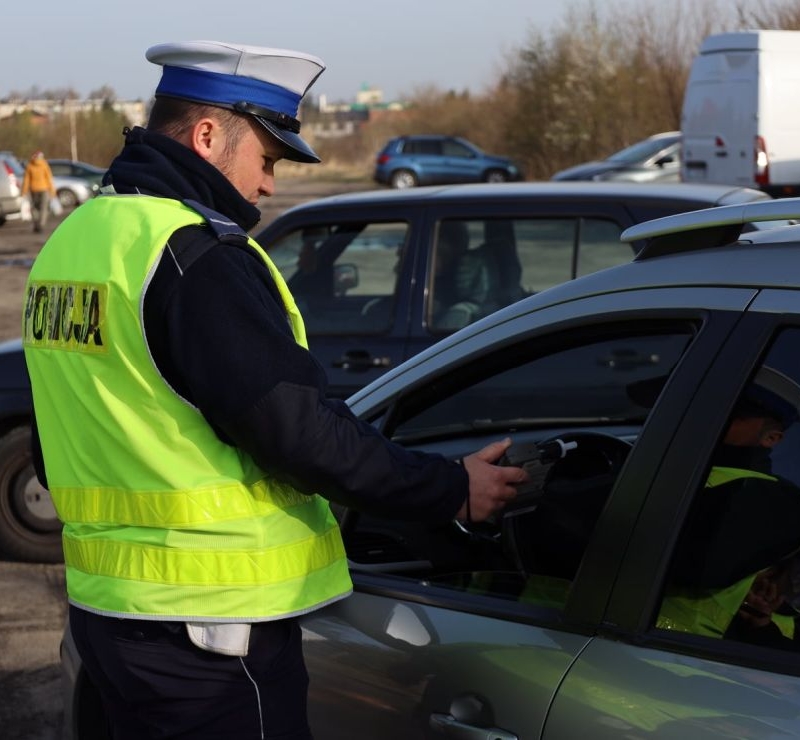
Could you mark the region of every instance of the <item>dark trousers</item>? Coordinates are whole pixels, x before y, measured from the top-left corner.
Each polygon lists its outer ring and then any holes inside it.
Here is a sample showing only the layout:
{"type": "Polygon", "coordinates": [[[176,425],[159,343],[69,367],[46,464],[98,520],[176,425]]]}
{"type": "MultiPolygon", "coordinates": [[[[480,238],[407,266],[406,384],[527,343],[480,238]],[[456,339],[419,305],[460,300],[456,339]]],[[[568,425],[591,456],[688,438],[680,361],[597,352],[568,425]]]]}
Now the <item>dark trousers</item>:
{"type": "Polygon", "coordinates": [[[42,231],[47,222],[49,211],[49,201],[50,195],[48,191],[32,191],[30,194],[33,224],[34,230],[38,232],[42,231]]]}
{"type": "Polygon", "coordinates": [[[311,740],[306,714],[308,679],[302,653],[301,630],[296,619],[287,619],[253,624],[248,655],[243,658],[212,653],[196,647],[189,639],[184,623],[115,618],[96,615],[70,606],[70,629],[87,673],[100,693],[112,727],[114,740],[262,740],[311,740]]]}

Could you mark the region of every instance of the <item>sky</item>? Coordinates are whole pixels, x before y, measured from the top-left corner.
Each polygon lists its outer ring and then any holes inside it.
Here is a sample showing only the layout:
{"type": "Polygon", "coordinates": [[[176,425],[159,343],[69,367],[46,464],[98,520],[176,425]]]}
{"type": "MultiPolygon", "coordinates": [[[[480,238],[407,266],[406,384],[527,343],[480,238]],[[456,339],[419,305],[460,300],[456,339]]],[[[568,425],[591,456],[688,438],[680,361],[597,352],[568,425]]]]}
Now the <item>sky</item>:
{"type": "Polygon", "coordinates": [[[146,61],[144,51],[153,44],[187,40],[213,40],[301,50],[322,58],[327,68],[312,89],[313,96],[325,95],[328,101],[352,100],[363,86],[382,89],[386,101],[401,99],[430,84],[444,90],[482,92],[497,80],[509,53],[523,46],[532,29],[543,32],[564,16],[567,7],[581,7],[582,0],[328,0],[128,0],[40,0],[25,2],[8,0],[4,3],[2,44],[0,48],[0,97],[36,86],[41,90],[73,88],[83,97],[104,85],[112,87],[120,99],[149,99],[159,79],[160,68],[146,61]]]}

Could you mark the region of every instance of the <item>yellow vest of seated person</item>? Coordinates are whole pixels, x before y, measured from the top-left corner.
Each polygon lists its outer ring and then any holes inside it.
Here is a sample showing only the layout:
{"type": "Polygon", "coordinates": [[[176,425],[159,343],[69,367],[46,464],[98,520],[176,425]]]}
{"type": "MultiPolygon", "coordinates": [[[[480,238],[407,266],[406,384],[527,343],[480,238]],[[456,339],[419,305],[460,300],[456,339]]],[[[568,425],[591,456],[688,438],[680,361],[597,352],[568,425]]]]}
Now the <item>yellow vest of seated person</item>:
{"type": "MultiPolygon", "coordinates": [[[[754,573],[725,588],[712,589],[690,588],[668,588],[657,621],[657,626],[663,629],[674,630],[719,638],[723,637],[749,591],[758,573],[754,573]]],[[[775,481],[775,476],[744,469],[713,467],[704,488],[711,489],[730,481],[747,478],[758,478],[775,481]]],[[[793,618],[773,613],[772,620],[785,636],[792,637],[794,632],[793,618]]],[[[714,495],[713,490],[707,490],[699,495],[714,495]]]]}
{"type": "MultiPolygon", "coordinates": [[[[78,208],[45,244],[29,275],[23,321],[23,341],[50,491],[62,522],[68,596],[71,603],[105,615],[210,621],[261,621],[302,614],[348,595],[352,588],[338,526],[326,501],[270,479],[247,454],[220,441],[198,410],[176,394],[161,377],[148,352],[142,328],[142,294],[172,232],[184,226],[204,223],[204,216],[178,201],[137,195],[102,195],[78,208]]],[[[283,298],[296,341],[307,347],[302,320],[286,285],[264,251],[251,239],[247,240],[268,266],[283,298]]]]}

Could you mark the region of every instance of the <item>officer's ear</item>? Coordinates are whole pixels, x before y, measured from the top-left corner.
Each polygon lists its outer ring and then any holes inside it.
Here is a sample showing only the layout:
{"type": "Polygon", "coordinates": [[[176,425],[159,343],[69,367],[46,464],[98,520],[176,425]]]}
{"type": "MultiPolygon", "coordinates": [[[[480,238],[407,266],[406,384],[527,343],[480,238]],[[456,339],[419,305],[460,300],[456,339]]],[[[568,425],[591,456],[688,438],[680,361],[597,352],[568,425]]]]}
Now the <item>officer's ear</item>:
{"type": "Polygon", "coordinates": [[[776,423],[771,420],[767,420],[760,435],[759,441],[759,445],[766,448],[771,448],[781,442],[784,436],[784,430],[776,423]]]}
{"type": "Polygon", "coordinates": [[[220,141],[221,137],[221,131],[217,122],[211,118],[206,117],[198,120],[193,124],[188,134],[189,140],[186,144],[199,156],[208,161],[213,161],[224,143],[220,141]]]}

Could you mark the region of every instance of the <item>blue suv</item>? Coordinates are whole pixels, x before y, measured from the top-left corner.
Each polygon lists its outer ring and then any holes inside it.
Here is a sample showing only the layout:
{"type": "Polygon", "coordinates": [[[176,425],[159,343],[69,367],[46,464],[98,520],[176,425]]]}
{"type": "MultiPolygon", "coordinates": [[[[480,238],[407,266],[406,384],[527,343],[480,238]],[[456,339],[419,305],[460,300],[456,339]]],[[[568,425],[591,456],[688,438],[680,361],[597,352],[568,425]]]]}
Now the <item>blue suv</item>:
{"type": "Polygon", "coordinates": [[[457,137],[437,135],[397,136],[389,140],[377,156],[374,179],[378,183],[399,189],[427,185],[476,182],[501,182],[523,180],[523,175],[518,165],[508,158],[487,154],[467,140],[457,137]]]}

